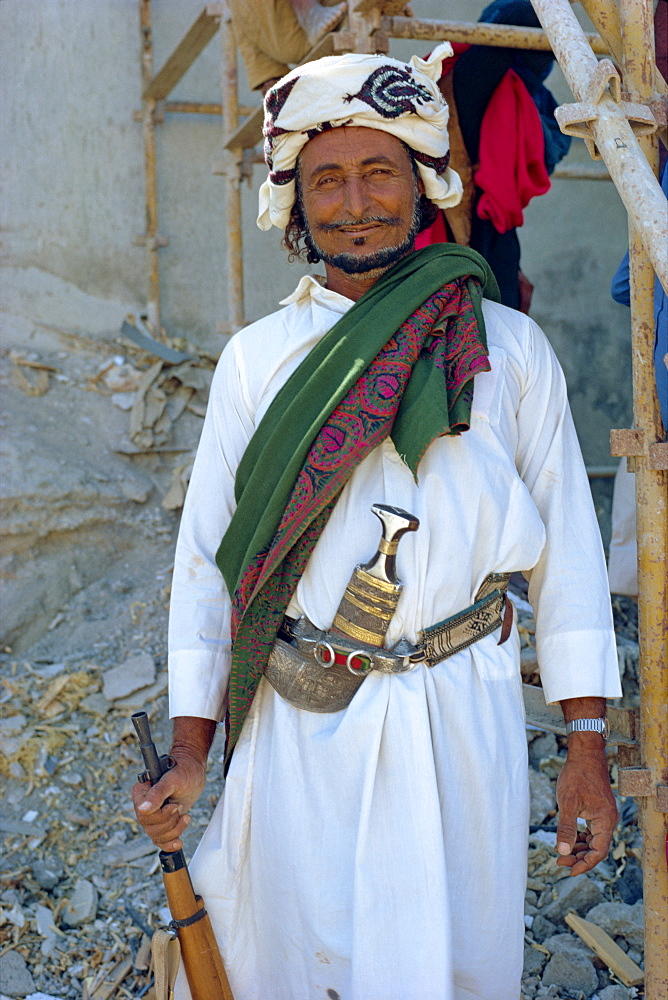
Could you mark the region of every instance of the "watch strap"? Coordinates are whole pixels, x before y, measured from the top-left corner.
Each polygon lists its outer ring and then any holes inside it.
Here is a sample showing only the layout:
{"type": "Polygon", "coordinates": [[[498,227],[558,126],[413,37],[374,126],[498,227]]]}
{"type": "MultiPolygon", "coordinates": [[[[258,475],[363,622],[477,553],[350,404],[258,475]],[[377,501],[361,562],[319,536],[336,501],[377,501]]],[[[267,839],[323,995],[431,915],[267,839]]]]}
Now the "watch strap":
{"type": "Polygon", "coordinates": [[[582,718],[571,720],[567,725],[567,731],[568,735],[574,732],[591,731],[598,732],[604,740],[607,740],[609,733],[609,727],[607,718],[582,718]]]}

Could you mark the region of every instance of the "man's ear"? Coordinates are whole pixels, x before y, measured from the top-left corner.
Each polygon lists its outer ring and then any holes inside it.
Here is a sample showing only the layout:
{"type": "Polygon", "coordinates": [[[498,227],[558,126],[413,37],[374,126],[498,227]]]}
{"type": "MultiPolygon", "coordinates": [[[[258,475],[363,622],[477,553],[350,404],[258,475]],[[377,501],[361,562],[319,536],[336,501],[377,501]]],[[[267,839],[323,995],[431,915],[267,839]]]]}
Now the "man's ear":
{"type": "Polygon", "coordinates": [[[425,187],[422,178],[418,172],[417,187],[419,195],[421,196],[425,194],[425,187]]]}

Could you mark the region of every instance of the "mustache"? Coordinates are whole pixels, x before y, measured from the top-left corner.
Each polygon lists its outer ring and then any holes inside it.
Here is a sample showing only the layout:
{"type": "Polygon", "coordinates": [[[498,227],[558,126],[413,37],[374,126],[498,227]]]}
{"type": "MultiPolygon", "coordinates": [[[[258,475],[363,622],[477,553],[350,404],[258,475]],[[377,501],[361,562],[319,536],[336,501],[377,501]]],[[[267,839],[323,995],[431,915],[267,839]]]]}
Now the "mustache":
{"type": "Polygon", "coordinates": [[[373,223],[377,223],[390,226],[396,226],[400,224],[401,219],[397,217],[389,217],[372,216],[359,220],[340,220],[329,224],[323,223],[318,223],[315,228],[319,231],[324,232],[329,232],[334,231],[346,226],[363,226],[373,223]]]}

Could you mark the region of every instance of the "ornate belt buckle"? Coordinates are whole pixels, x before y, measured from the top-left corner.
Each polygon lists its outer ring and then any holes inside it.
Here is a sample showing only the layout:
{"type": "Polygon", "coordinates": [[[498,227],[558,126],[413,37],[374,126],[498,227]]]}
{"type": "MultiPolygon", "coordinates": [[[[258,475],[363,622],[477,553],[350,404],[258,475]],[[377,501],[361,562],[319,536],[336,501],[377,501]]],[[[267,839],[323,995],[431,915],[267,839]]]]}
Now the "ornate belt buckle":
{"type": "Polygon", "coordinates": [[[313,656],[317,663],[325,669],[329,669],[336,665],[345,666],[353,676],[366,675],[373,667],[371,652],[361,649],[351,650],[334,646],[329,642],[321,640],[313,646],[313,656]]]}
{"type": "Polygon", "coordinates": [[[333,648],[329,642],[322,640],[313,645],[313,655],[317,663],[324,668],[330,668],[334,666],[336,661],[336,656],[333,648]]]}
{"type": "Polygon", "coordinates": [[[349,653],[346,659],[346,666],[350,673],[356,676],[362,674],[368,673],[372,668],[371,656],[363,650],[358,649],[349,653]],[[355,660],[358,660],[358,666],[355,665],[355,660]]]}

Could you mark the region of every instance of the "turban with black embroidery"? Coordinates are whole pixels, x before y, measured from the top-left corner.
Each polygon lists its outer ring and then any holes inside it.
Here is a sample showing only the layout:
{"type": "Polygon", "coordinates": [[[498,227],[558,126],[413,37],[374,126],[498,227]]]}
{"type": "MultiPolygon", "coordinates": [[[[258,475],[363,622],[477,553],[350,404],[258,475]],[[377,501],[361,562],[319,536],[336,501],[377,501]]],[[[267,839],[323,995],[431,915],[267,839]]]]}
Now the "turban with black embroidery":
{"type": "Polygon", "coordinates": [[[341,126],[359,126],[377,129],[393,134],[412,150],[428,198],[440,208],[452,207],[460,201],[462,193],[461,179],[449,166],[448,107],[438,87],[442,60],[453,53],[450,44],[446,42],[436,47],[427,60],[414,56],[408,64],[383,55],[353,54],[326,57],[297,67],[276,83],[265,96],[264,151],[270,174],[260,189],[258,227],[267,231],[272,225],[284,229],[288,223],[296,195],[296,164],[300,151],[309,140],[324,131],[341,126]]]}

